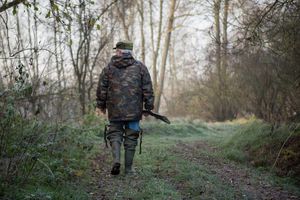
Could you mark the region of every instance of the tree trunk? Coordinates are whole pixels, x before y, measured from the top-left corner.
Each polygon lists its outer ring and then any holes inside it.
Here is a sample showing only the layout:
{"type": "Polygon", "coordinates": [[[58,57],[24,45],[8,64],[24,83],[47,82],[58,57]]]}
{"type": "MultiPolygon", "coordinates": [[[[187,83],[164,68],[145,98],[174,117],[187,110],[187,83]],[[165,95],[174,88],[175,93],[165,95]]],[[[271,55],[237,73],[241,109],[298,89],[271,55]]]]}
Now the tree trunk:
{"type": "Polygon", "coordinates": [[[227,74],[228,62],[228,55],[227,57],[228,49],[228,38],[227,34],[228,22],[228,16],[229,4],[229,0],[224,0],[224,6],[223,10],[224,14],[222,24],[223,28],[222,47],[222,64],[221,69],[222,67],[222,71],[221,73],[223,77],[222,80],[224,99],[223,98],[224,104],[224,109],[223,107],[225,113],[224,120],[226,119],[230,119],[234,118],[234,113],[233,106],[230,106],[233,104],[231,100],[230,94],[228,86],[228,78],[229,78],[227,74]]]}
{"type": "MultiPolygon", "coordinates": [[[[3,63],[4,70],[4,74],[9,77],[8,85],[11,86],[13,85],[14,77],[14,75],[12,73],[11,68],[9,64],[7,59],[2,59],[3,63]]],[[[7,48],[4,42],[5,40],[5,36],[4,32],[2,35],[2,27],[0,27],[0,38],[2,51],[1,49],[1,55],[4,55],[4,57],[8,57],[6,56],[10,54],[7,54],[6,50],[7,48]]]]}
{"type": "Polygon", "coordinates": [[[227,66],[227,54],[228,38],[227,34],[228,22],[228,16],[229,4],[229,0],[225,0],[224,3],[224,10],[223,25],[223,35],[222,40],[223,56],[223,72],[226,76],[227,66]]]}
{"type": "Polygon", "coordinates": [[[221,47],[220,28],[220,12],[221,0],[215,0],[214,3],[214,15],[215,35],[215,45],[216,51],[215,49],[216,55],[216,68],[217,72],[218,84],[216,95],[217,99],[218,97],[219,102],[217,106],[217,114],[216,118],[221,121],[224,121],[224,109],[223,86],[222,74],[221,63],[221,47]]]}
{"type": "Polygon", "coordinates": [[[141,53],[142,61],[145,65],[145,41],[144,26],[144,5],[143,0],[140,1],[139,9],[139,13],[141,18],[140,25],[141,42],[141,53]]]}
{"type": "Polygon", "coordinates": [[[131,5],[129,9],[131,9],[129,15],[127,19],[126,9],[125,4],[128,3],[123,1],[125,0],[120,0],[121,11],[118,5],[117,8],[117,12],[119,19],[120,21],[121,19],[121,23],[123,30],[124,36],[126,40],[131,40],[132,38],[132,36],[129,31],[130,31],[129,28],[133,25],[135,13],[133,8],[135,4],[135,1],[132,1],[133,5],[131,5]]]}
{"type": "Polygon", "coordinates": [[[150,15],[150,21],[149,19],[150,25],[151,44],[152,48],[152,79],[154,91],[155,94],[157,91],[157,64],[158,52],[160,48],[161,36],[162,23],[163,5],[163,0],[160,0],[159,19],[158,31],[157,36],[157,43],[155,48],[154,42],[155,44],[154,37],[154,32],[153,13],[153,4],[151,0],[149,1],[150,15]]]}
{"type": "Polygon", "coordinates": [[[158,112],[159,110],[160,102],[163,89],[164,85],[165,73],[166,68],[166,64],[168,53],[171,35],[173,28],[174,17],[176,0],[171,0],[170,6],[170,10],[168,18],[167,32],[165,36],[165,38],[163,50],[162,55],[161,70],[159,80],[160,85],[159,86],[156,95],[154,106],[155,111],[158,112]]]}
{"type": "MultiPolygon", "coordinates": [[[[56,18],[54,18],[53,21],[53,34],[54,42],[55,64],[57,73],[58,89],[57,89],[59,93],[62,91],[61,75],[61,71],[60,67],[58,51],[58,45],[57,38],[58,38],[57,34],[58,32],[57,27],[58,25],[56,21],[56,18]]],[[[63,108],[62,110],[63,100],[63,95],[59,95],[57,107],[57,114],[59,117],[61,121],[62,119],[62,114],[63,108]]]]}
{"type": "Polygon", "coordinates": [[[222,22],[223,29],[222,36],[222,55],[221,74],[223,77],[223,82],[224,90],[227,90],[227,53],[228,39],[227,35],[228,19],[228,18],[229,0],[225,0],[224,3],[224,14],[222,22]]]}

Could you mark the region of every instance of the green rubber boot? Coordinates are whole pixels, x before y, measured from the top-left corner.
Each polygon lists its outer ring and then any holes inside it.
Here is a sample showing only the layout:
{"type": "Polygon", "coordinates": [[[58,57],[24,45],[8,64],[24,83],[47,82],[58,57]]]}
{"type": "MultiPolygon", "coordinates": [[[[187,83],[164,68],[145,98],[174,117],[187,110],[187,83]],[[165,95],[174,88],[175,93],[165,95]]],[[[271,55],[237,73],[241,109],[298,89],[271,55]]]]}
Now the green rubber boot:
{"type": "Polygon", "coordinates": [[[134,174],[134,172],[132,168],[134,155],[135,155],[135,150],[125,150],[125,174],[130,175],[134,174]]]}
{"type": "Polygon", "coordinates": [[[134,174],[133,168],[132,168],[134,156],[135,154],[135,149],[137,145],[137,141],[139,136],[139,131],[137,131],[130,129],[126,129],[125,132],[124,142],[125,156],[125,174],[129,175],[134,174]]]}
{"type": "Polygon", "coordinates": [[[111,172],[112,175],[118,175],[120,172],[120,146],[121,146],[119,142],[112,142],[111,147],[112,149],[113,161],[114,159],[113,163],[114,162],[111,172]]]}
{"type": "Polygon", "coordinates": [[[124,143],[125,155],[125,173],[126,175],[130,175],[134,174],[134,171],[132,169],[132,165],[135,152],[135,148],[137,145],[137,141],[139,137],[139,131],[137,131],[130,129],[125,129],[124,143]]]}

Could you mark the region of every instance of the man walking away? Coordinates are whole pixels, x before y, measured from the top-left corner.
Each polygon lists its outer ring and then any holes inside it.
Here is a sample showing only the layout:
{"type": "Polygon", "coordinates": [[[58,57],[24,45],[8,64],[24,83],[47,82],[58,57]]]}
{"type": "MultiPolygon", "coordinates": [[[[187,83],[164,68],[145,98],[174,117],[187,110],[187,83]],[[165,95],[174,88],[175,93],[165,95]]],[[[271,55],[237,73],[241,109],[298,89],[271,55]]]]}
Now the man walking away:
{"type": "Polygon", "coordinates": [[[151,78],[147,68],[143,63],[134,59],[132,55],[133,43],[125,41],[127,42],[118,42],[115,47],[116,51],[116,55],[114,55],[108,65],[105,67],[100,75],[97,91],[97,106],[104,115],[108,110],[109,126],[107,136],[112,149],[113,161],[113,166],[111,172],[112,175],[118,175],[120,172],[120,149],[122,142],[125,150],[125,174],[133,174],[132,168],[133,160],[140,131],[139,122],[141,120],[143,107],[147,110],[152,110],[153,108],[154,98],[151,78]]]}

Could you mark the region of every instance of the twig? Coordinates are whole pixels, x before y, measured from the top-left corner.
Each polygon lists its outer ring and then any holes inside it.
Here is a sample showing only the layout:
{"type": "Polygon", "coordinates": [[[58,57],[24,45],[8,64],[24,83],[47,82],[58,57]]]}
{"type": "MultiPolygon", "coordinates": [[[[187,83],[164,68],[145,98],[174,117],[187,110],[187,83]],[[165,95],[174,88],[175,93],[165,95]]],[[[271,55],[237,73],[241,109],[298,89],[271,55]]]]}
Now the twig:
{"type": "Polygon", "coordinates": [[[39,51],[46,51],[54,55],[55,53],[48,49],[42,48],[38,49],[40,48],[26,48],[28,49],[23,49],[16,52],[10,55],[10,57],[13,57],[22,52],[30,50],[39,51]]]}
{"type": "Polygon", "coordinates": [[[54,174],[50,168],[46,163],[39,159],[36,160],[38,161],[46,167],[54,179],[55,175],[54,174]]]}
{"type": "Polygon", "coordinates": [[[25,184],[33,169],[36,163],[36,160],[35,160],[28,172],[25,176],[22,182],[22,186],[23,185],[25,184]]]}
{"type": "Polygon", "coordinates": [[[299,125],[295,128],[295,129],[291,131],[289,135],[284,142],[280,149],[278,153],[275,161],[273,165],[272,166],[271,170],[273,170],[276,165],[282,151],[285,145],[290,138],[297,129],[299,125]]]}
{"type": "Polygon", "coordinates": [[[259,20],[254,27],[253,32],[252,30],[252,35],[254,32],[262,22],[269,13],[269,12],[273,11],[272,10],[276,5],[279,1],[280,0],[275,0],[273,3],[265,13],[261,16],[259,20]]]}

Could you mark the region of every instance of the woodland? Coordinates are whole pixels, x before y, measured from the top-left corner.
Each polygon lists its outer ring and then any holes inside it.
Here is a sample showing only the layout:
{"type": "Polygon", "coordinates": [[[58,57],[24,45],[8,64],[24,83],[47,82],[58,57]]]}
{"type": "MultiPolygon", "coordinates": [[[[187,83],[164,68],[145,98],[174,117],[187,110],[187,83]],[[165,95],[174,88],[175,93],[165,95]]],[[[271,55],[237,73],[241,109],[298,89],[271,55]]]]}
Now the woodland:
{"type": "Polygon", "coordinates": [[[0,0],[0,199],[168,199],[300,199],[300,0],[75,0],[0,0]],[[137,174],[133,180],[123,176],[114,179],[108,175],[111,161],[110,153],[103,143],[104,125],[108,123],[106,116],[99,116],[96,111],[96,91],[100,73],[115,53],[113,49],[117,41],[133,41],[133,56],[146,65],[151,75],[155,97],[154,111],[169,117],[171,126],[146,116],[141,125],[144,130],[143,153],[138,155],[135,163],[137,174]]]}

